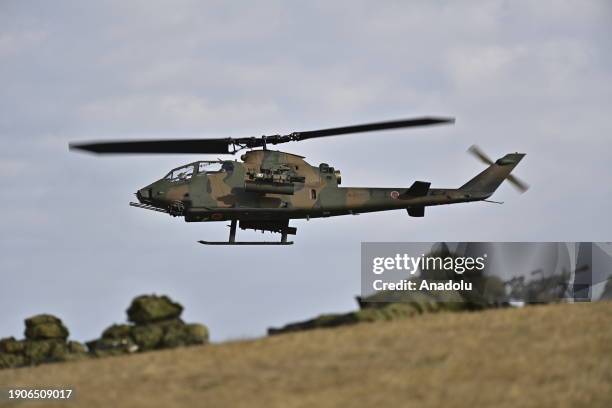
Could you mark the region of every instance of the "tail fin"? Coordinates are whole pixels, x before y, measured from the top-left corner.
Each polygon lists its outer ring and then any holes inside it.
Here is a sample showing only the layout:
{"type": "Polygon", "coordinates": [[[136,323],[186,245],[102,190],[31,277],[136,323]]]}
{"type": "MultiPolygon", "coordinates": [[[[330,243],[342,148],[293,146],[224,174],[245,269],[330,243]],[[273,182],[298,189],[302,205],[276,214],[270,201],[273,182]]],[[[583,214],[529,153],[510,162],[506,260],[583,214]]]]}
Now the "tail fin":
{"type": "Polygon", "coordinates": [[[492,194],[508,176],[525,155],[522,153],[510,153],[499,159],[475,177],[459,188],[460,190],[472,192],[476,192],[492,194]]]}

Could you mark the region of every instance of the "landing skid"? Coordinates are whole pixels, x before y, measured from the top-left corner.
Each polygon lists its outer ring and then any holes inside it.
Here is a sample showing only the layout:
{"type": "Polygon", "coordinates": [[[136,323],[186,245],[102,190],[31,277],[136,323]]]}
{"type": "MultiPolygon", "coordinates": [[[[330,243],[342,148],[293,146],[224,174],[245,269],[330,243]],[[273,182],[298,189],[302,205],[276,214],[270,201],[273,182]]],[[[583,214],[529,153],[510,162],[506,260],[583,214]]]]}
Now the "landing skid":
{"type": "Polygon", "coordinates": [[[200,240],[199,243],[206,245],[292,245],[293,241],[278,242],[272,241],[236,241],[232,242],[224,241],[206,241],[200,240]]]}
{"type": "Polygon", "coordinates": [[[287,241],[287,232],[285,231],[281,232],[281,240],[277,242],[273,241],[235,241],[236,234],[237,220],[233,219],[235,220],[231,220],[230,228],[229,241],[207,241],[201,240],[197,242],[206,245],[292,245],[294,241],[287,241]]]}

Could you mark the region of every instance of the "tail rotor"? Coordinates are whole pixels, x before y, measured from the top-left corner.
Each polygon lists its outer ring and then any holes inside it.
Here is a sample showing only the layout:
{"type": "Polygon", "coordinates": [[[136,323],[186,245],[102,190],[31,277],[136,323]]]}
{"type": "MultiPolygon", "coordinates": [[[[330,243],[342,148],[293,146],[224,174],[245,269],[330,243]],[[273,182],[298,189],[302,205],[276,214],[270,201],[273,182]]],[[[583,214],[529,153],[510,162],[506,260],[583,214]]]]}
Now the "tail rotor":
{"type": "MultiPolygon", "coordinates": [[[[508,163],[504,162],[504,158],[494,161],[487,155],[476,145],[472,145],[467,151],[474,156],[484,163],[490,166],[496,164],[503,165],[508,163]]],[[[505,178],[510,183],[521,193],[526,192],[529,188],[528,184],[512,174],[508,174],[505,178]]]]}

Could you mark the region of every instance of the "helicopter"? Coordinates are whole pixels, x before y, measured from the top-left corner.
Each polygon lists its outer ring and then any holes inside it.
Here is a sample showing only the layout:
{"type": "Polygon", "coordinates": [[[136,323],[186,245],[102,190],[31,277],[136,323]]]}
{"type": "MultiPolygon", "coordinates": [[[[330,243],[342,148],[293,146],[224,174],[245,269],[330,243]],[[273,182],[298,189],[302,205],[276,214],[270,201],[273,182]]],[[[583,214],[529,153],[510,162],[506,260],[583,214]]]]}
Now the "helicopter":
{"type": "Polygon", "coordinates": [[[509,153],[494,162],[476,146],[470,147],[469,151],[486,164],[487,168],[459,188],[430,188],[431,182],[416,181],[409,187],[384,188],[380,187],[340,187],[342,180],[341,172],[328,164],[310,165],[302,156],[267,148],[271,145],[339,135],[454,123],[454,118],[440,117],[419,117],[414,118],[316,130],[256,137],[191,139],[97,141],[70,144],[68,149],[100,154],[234,154],[246,149],[239,160],[205,160],[189,163],[170,170],[164,177],[140,189],[135,194],[139,202],[129,202],[130,206],[184,218],[185,222],[231,222],[228,241],[197,241],[206,245],[291,245],[286,236],[296,234],[297,229],[288,225],[291,219],[305,219],[403,209],[412,217],[424,217],[425,207],[477,201],[499,202],[488,200],[503,181],[507,180],[524,193],[528,186],[510,173],[526,154],[520,153],[509,153]],[[236,241],[237,226],[244,230],[251,229],[281,234],[280,241],[236,241]],[[213,164],[219,168],[210,169],[213,164]]]}

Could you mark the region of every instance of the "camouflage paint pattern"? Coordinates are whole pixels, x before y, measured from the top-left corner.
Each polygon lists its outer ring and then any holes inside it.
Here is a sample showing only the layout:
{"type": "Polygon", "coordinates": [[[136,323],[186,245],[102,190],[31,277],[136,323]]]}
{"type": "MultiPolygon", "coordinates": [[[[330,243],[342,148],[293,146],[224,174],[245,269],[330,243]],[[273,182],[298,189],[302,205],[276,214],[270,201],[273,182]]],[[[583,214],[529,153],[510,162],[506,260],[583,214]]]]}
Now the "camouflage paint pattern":
{"type": "Polygon", "coordinates": [[[429,183],[417,182],[411,187],[382,188],[356,187],[340,187],[340,173],[324,163],[317,167],[310,165],[300,156],[284,152],[268,150],[251,150],[241,156],[242,161],[220,161],[222,171],[201,171],[200,167],[205,162],[196,162],[182,167],[187,170],[181,175],[181,167],[174,169],[165,177],[138,191],[137,196],[141,204],[178,216],[183,216],[187,222],[200,222],[230,220],[245,220],[269,222],[287,222],[291,219],[324,217],[399,209],[407,209],[410,215],[423,217],[423,208],[429,206],[460,203],[487,199],[510,173],[524,155],[516,153],[506,155],[490,166],[463,186],[455,189],[429,189],[429,183]],[[264,186],[291,186],[294,194],[279,194],[272,192],[257,192],[247,191],[245,181],[264,186]]]}

